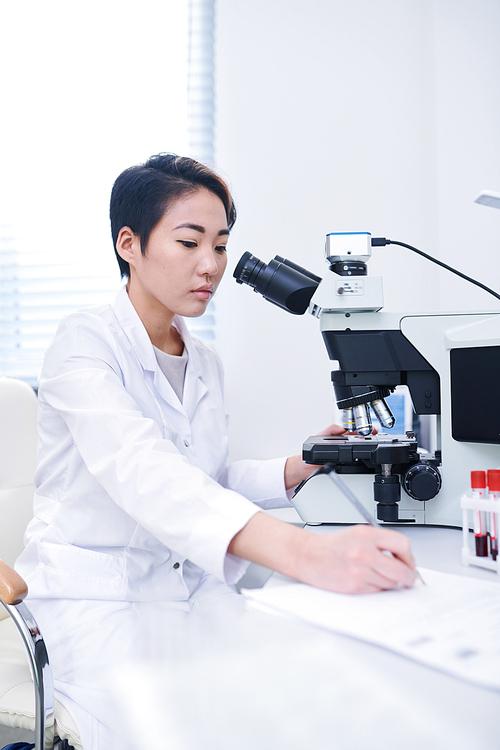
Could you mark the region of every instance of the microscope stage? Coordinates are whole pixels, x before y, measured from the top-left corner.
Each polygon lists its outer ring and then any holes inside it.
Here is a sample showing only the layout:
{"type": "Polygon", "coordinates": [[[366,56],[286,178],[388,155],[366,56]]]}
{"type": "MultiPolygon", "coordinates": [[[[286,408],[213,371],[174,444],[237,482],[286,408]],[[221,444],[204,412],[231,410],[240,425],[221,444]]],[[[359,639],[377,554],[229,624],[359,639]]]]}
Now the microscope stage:
{"type": "Polygon", "coordinates": [[[357,435],[325,436],[310,436],[303,445],[303,459],[308,463],[318,465],[329,463],[338,466],[341,474],[344,466],[346,473],[371,473],[382,465],[404,466],[417,462],[419,458],[416,439],[401,435],[390,435],[383,433],[362,437],[357,435]]]}

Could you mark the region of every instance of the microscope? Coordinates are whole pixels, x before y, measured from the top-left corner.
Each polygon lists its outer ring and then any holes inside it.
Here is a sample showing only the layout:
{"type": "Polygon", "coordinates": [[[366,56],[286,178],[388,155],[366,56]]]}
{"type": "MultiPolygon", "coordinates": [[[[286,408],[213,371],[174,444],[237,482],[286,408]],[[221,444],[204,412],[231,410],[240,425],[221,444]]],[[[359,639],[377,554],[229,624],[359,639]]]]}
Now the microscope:
{"type": "MultiPolygon", "coordinates": [[[[247,284],[266,299],[293,314],[309,312],[318,319],[329,358],[337,364],[331,375],[337,405],[343,416],[344,436],[311,436],[303,443],[303,460],[318,467],[329,463],[378,522],[462,526],[460,499],[470,486],[470,471],[500,468],[500,312],[383,313],[382,278],[367,275],[367,265],[373,246],[398,243],[442,264],[408,245],[358,232],[328,234],[325,241],[328,269],[322,278],[278,255],[267,265],[248,252],[242,256],[233,274],[239,284],[247,284]],[[398,386],[406,386],[412,403],[415,424],[403,434],[391,434],[396,422],[389,406],[391,395],[398,386]],[[417,425],[426,422],[427,446],[419,445],[417,425]],[[378,421],[377,431],[373,430],[372,413],[378,421]]],[[[298,486],[292,501],[303,522],[313,525],[360,522],[357,511],[350,506],[324,473],[318,472],[298,486]]],[[[468,279],[495,295],[500,296],[472,279],[468,279]]]]}

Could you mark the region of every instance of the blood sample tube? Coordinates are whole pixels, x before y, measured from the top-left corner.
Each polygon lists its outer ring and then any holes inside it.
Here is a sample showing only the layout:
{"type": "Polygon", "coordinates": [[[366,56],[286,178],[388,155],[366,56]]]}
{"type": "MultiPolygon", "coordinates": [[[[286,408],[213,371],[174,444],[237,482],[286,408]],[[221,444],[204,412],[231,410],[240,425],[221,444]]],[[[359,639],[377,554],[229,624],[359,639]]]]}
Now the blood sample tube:
{"type": "MultiPolygon", "coordinates": [[[[489,514],[489,521],[490,553],[493,559],[496,560],[498,555],[497,517],[496,513],[493,512],[489,514]]],[[[489,470],[487,475],[488,479],[489,498],[496,500],[500,500],[500,470],[489,470]]]]}
{"type": "MultiPolygon", "coordinates": [[[[473,514],[474,518],[474,528],[475,540],[476,556],[481,557],[488,557],[488,551],[487,522],[487,516],[486,512],[474,510],[473,514]]],[[[478,498],[487,498],[486,479],[486,471],[471,471],[471,482],[472,496],[478,498]]]]}

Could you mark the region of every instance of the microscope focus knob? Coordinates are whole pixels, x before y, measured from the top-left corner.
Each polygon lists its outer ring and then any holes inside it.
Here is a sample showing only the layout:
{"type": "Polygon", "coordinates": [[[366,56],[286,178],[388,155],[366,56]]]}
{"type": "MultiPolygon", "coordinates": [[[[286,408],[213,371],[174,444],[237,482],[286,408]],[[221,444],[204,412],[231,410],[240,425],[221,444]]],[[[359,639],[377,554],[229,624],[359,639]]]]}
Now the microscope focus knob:
{"type": "Polygon", "coordinates": [[[410,467],[404,475],[403,483],[403,487],[407,494],[414,499],[420,501],[424,501],[432,499],[437,495],[441,488],[441,477],[437,469],[430,464],[418,463],[410,467]]]}

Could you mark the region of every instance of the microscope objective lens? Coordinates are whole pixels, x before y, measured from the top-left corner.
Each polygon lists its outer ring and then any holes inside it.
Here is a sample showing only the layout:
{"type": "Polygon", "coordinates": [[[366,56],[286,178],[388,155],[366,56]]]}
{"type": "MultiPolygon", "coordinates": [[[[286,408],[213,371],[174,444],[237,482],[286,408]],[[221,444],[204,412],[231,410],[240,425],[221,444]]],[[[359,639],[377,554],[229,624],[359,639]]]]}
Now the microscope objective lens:
{"type": "Polygon", "coordinates": [[[350,407],[349,409],[343,409],[343,418],[342,420],[344,429],[349,432],[353,432],[356,430],[356,426],[353,413],[353,411],[350,407]]]}
{"type": "Polygon", "coordinates": [[[390,430],[394,425],[396,420],[395,419],[385,400],[386,399],[377,399],[370,404],[377,418],[382,426],[390,430]]]}
{"type": "Polygon", "coordinates": [[[353,411],[355,424],[357,433],[362,436],[366,436],[372,434],[372,423],[368,404],[362,404],[357,406],[353,407],[353,411]]]}

